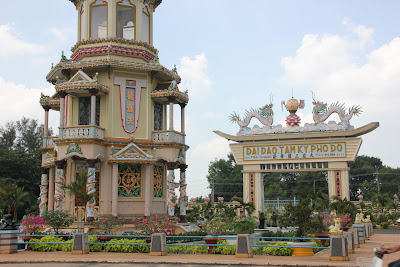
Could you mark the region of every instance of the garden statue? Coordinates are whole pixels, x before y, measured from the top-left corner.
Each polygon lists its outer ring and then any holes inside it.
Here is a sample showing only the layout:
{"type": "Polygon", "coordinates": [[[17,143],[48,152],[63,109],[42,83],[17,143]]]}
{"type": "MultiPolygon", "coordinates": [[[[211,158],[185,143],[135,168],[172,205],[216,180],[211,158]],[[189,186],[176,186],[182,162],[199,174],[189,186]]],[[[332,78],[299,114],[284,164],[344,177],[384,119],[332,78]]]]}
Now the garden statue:
{"type": "Polygon", "coordinates": [[[365,222],[364,217],[364,213],[361,212],[360,215],[361,223],[365,222]]]}
{"type": "Polygon", "coordinates": [[[330,226],[332,227],[329,231],[330,234],[340,234],[342,233],[341,226],[341,219],[339,218],[335,218],[334,221],[335,225],[334,227],[330,226]]]}
{"type": "Polygon", "coordinates": [[[271,217],[272,227],[277,227],[277,217],[278,217],[276,213],[274,211],[271,217]]]}
{"type": "Polygon", "coordinates": [[[6,214],[1,221],[1,224],[0,229],[3,230],[17,230],[15,223],[12,218],[12,214],[6,214]]]}
{"type": "Polygon", "coordinates": [[[371,222],[370,217],[370,215],[367,215],[365,220],[364,221],[364,222],[369,223],[371,222]]]}

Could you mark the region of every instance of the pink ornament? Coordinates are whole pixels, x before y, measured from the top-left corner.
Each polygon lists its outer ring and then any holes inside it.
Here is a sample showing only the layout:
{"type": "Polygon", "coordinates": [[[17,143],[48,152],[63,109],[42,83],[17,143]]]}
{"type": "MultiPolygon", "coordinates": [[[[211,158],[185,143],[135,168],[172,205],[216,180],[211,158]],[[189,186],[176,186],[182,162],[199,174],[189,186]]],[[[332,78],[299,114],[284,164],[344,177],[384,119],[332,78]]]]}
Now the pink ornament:
{"type": "Polygon", "coordinates": [[[209,197],[206,197],[205,196],[204,201],[209,202],[210,200],[210,198],[209,197]]]}
{"type": "Polygon", "coordinates": [[[361,201],[363,199],[363,195],[359,195],[358,197],[361,201]]]}
{"type": "Polygon", "coordinates": [[[224,201],[224,197],[218,197],[218,201],[224,202],[222,201],[224,201]]]}

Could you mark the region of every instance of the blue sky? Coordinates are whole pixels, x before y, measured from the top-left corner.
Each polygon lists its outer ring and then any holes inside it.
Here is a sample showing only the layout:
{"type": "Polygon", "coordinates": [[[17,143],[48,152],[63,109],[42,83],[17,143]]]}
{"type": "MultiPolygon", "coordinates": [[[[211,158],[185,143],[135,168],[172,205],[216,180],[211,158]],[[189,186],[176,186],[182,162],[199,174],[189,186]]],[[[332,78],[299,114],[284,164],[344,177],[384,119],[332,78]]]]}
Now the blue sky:
{"type": "MultiPolygon", "coordinates": [[[[233,110],[241,115],[251,107],[257,108],[269,102],[269,94],[273,95],[275,124],[282,123],[287,113],[281,111],[280,102],[291,97],[292,87],[296,98],[305,100],[306,108],[299,113],[303,122],[311,122],[312,99],[310,90],[314,92],[318,100],[330,103],[340,101],[348,106],[361,105],[364,111],[359,117],[353,118],[351,122],[356,128],[373,121],[379,121],[381,126],[375,131],[364,136],[360,154],[380,157],[387,166],[399,167],[398,154],[400,146],[396,140],[399,130],[396,113],[399,101],[400,75],[400,30],[399,1],[276,1],[258,0],[248,1],[226,0],[164,0],[154,14],[154,46],[159,50],[160,63],[171,69],[175,63],[182,78],[180,90],[189,90],[190,100],[187,110],[187,143],[191,147],[188,153],[188,193],[190,197],[208,194],[206,178],[208,164],[212,159],[225,157],[229,150],[228,143],[214,134],[213,129],[235,135],[239,127],[230,123],[228,117],[233,110]]],[[[52,62],[58,63],[62,49],[69,57],[71,48],[76,42],[76,9],[68,0],[21,0],[4,2],[0,11],[0,112],[0,125],[4,125],[6,121],[20,119],[23,115],[44,121],[44,114],[38,103],[40,92],[50,94],[52,87],[44,80],[52,62]]],[[[52,113],[50,117],[53,127],[57,125],[58,113],[52,113]]]]}

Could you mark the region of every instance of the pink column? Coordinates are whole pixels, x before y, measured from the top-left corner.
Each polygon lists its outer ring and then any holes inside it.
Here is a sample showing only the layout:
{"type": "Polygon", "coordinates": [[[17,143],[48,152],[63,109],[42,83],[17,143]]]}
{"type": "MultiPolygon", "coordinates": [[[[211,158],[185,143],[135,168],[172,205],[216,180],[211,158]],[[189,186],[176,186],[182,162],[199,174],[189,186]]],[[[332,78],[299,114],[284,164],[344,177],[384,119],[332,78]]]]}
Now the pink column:
{"type": "Polygon", "coordinates": [[[48,127],[49,113],[50,107],[48,106],[43,106],[43,108],[45,111],[45,115],[44,130],[44,137],[47,137],[48,135],[48,127]]]}
{"type": "Polygon", "coordinates": [[[144,173],[145,175],[144,179],[145,185],[144,183],[145,203],[145,207],[144,216],[150,216],[151,212],[151,206],[153,187],[153,183],[152,185],[153,177],[153,165],[151,164],[145,164],[145,169],[144,173]]]}
{"type": "Polygon", "coordinates": [[[117,163],[113,163],[112,166],[112,214],[113,216],[117,216],[118,214],[118,165],[117,163]]]}
{"type": "Polygon", "coordinates": [[[65,98],[67,94],[64,92],[60,92],[58,93],[60,97],[60,127],[64,127],[65,109],[65,98]]]}
{"type": "Polygon", "coordinates": [[[96,98],[97,90],[95,89],[90,89],[89,91],[91,95],[91,116],[90,125],[95,125],[96,123],[96,98]]]}
{"type": "Polygon", "coordinates": [[[175,97],[171,96],[169,98],[168,96],[169,106],[169,130],[174,130],[173,119],[173,108],[175,97]]]}
{"type": "Polygon", "coordinates": [[[179,104],[181,108],[181,133],[184,134],[185,132],[185,109],[186,103],[181,103],[179,104]]]}

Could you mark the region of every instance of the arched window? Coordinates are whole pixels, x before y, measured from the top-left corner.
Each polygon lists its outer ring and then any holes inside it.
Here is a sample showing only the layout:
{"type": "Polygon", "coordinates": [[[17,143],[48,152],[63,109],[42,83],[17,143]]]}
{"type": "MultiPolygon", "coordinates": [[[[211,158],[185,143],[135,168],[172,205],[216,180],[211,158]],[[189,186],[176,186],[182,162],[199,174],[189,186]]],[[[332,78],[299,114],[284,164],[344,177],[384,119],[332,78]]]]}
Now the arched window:
{"type": "Polygon", "coordinates": [[[150,43],[150,13],[147,6],[143,8],[142,13],[142,41],[149,43],[150,43]]]}
{"type": "Polygon", "coordinates": [[[135,16],[136,8],[134,4],[132,4],[130,0],[123,0],[117,3],[117,37],[120,38],[135,40],[135,16]]]}
{"type": "Polygon", "coordinates": [[[95,2],[91,4],[91,17],[90,38],[92,39],[103,38],[107,37],[107,2],[103,0],[96,0],[95,2]]]}

